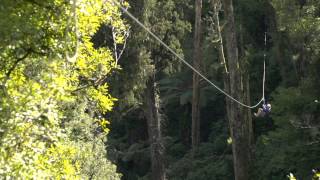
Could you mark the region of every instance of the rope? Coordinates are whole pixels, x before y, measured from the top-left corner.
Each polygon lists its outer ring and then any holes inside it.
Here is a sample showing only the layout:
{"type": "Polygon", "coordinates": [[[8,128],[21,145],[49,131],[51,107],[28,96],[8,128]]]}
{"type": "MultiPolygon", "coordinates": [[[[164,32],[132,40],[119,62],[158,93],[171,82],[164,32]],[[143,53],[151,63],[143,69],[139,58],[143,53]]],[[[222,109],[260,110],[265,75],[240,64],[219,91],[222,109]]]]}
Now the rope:
{"type": "MultiPolygon", "coordinates": [[[[224,91],[211,81],[202,74],[197,70],[190,64],[185,60],[171,48],[166,44],[156,35],[150,30],[133,15],[123,7],[122,6],[120,3],[115,1],[116,0],[110,0],[113,2],[126,14],[140,26],[146,31],[155,39],[168,50],[180,60],[193,71],[196,73],[211,85],[227,97],[240,105],[244,107],[252,109],[255,108],[260,105],[260,103],[264,101],[264,93],[263,91],[263,96],[259,102],[253,106],[247,105],[241,102],[230,95],[226,92],[224,91]]],[[[109,0],[108,0],[109,2],[111,1],[109,0]]],[[[264,89],[264,84],[263,87],[264,89]]]]}
{"type": "Polygon", "coordinates": [[[267,34],[265,31],[264,45],[265,45],[264,49],[265,47],[264,52],[264,56],[263,69],[264,67],[263,76],[263,94],[262,99],[263,97],[263,101],[265,104],[265,83],[266,69],[266,62],[265,64],[266,58],[266,47],[267,43],[266,45],[267,41],[267,34]]]}

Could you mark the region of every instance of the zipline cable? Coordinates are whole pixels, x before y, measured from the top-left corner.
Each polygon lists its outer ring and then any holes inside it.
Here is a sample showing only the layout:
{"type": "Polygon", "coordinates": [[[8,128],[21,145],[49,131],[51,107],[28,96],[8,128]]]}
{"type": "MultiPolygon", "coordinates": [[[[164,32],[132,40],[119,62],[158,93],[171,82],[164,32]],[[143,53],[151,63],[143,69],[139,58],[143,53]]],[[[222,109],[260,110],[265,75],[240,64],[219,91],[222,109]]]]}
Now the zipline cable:
{"type": "MultiPolygon", "coordinates": [[[[179,55],[171,48],[165,43],[156,35],[150,30],[133,15],[123,7],[120,3],[113,0],[106,0],[110,2],[112,1],[115,4],[126,14],[140,26],[146,31],[162,45],[173,54],[187,66],[193,71],[196,73],[211,85],[217,89],[219,91],[230,99],[242,106],[248,108],[252,109],[255,108],[260,105],[260,103],[264,101],[264,80],[263,81],[263,96],[259,102],[253,106],[247,105],[241,102],[233,97],[216,85],[202,74],[190,64],[179,55]]],[[[264,69],[264,77],[263,79],[265,79],[265,66],[264,69]]]]}

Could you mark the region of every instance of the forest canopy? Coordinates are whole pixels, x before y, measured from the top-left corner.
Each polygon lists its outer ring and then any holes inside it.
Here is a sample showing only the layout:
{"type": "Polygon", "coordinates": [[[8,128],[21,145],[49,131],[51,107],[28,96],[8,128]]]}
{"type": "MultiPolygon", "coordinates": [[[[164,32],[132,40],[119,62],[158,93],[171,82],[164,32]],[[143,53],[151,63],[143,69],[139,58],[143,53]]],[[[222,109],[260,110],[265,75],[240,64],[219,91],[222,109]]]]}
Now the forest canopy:
{"type": "Polygon", "coordinates": [[[320,0],[165,0],[1,0],[0,7],[0,179],[84,179],[163,180],[167,179],[182,180],[241,180],[320,179],[320,28],[320,0]]]}
{"type": "Polygon", "coordinates": [[[121,11],[111,3],[98,0],[67,1],[61,0],[47,0],[43,1],[33,0],[3,0],[0,6],[0,30],[1,44],[0,55],[1,59],[0,76],[0,118],[0,176],[6,179],[10,177],[28,179],[83,179],[96,178],[115,179],[121,177],[116,171],[116,166],[106,158],[106,150],[104,144],[109,122],[104,115],[111,111],[116,99],[109,94],[108,85],[104,80],[116,66],[112,50],[106,47],[96,48],[91,40],[93,35],[97,32],[101,25],[107,25],[114,28],[116,44],[123,44],[124,32],[126,32],[127,26],[121,17],[121,11]]]}

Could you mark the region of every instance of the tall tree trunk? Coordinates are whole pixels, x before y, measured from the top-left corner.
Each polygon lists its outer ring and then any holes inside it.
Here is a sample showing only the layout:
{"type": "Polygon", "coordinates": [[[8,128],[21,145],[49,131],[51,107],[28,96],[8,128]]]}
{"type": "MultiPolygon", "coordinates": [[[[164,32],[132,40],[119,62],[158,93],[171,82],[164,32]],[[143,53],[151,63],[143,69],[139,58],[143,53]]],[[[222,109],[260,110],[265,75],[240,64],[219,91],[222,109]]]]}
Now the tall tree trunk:
{"type": "Polygon", "coordinates": [[[152,175],[151,176],[152,180],[162,180],[166,179],[164,160],[164,147],[162,143],[161,130],[161,117],[159,111],[159,98],[157,92],[157,88],[155,82],[155,75],[153,74],[154,75],[150,76],[147,82],[145,91],[144,104],[144,112],[147,119],[148,125],[148,130],[150,146],[151,164],[151,171],[152,175]]]}
{"type": "MultiPolygon", "coordinates": [[[[244,45],[245,43],[243,38],[244,34],[242,22],[242,20],[241,19],[240,30],[240,58],[240,64],[241,72],[242,76],[241,76],[243,84],[243,99],[246,104],[250,104],[251,100],[250,95],[250,79],[248,69],[248,65],[247,61],[248,61],[245,54],[245,49],[244,45]]],[[[253,148],[254,142],[253,129],[252,114],[251,109],[247,108],[243,110],[245,111],[244,112],[246,123],[249,129],[249,135],[248,133],[249,142],[252,146],[253,148]]]]}
{"type": "MultiPolygon", "coordinates": [[[[143,58],[147,58],[149,59],[144,59],[142,64],[148,62],[144,66],[144,68],[152,68],[150,73],[147,78],[146,85],[143,96],[143,108],[144,114],[147,120],[148,132],[150,148],[151,174],[151,180],[165,180],[166,178],[164,157],[164,153],[165,149],[162,142],[161,125],[160,104],[160,100],[158,92],[158,88],[156,84],[156,77],[158,70],[157,63],[159,59],[150,56],[155,47],[151,45],[144,46],[147,50],[143,54],[143,58]]],[[[148,12],[151,12],[155,3],[158,1],[154,0],[142,0],[143,4],[142,10],[143,9],[142,14],[143,24],[147,24],[151,27],[149,20],[152,15],[148,12]]],[[[138,47],[141,52],[144,47],[138,47]]],[[[142,31],[143,35],[146,32],[142,31]]]]}
{"type": "MultiPolygon", "coordinates": [[[[193,88],[192,109],[192,147],[194,151],[198,146],[200,142],[200,108],[199,104],[200,98],[200,79],[199,75],[194,72],[193,75],[193,88]]],[[[201,43],[201,22],[202,4],[202,0],[195,0],[195,18],[194,45],[194,49],[193,64],[195,68],[199,71],[200,71],[200,65],[202,60],[201,43]]]]}
{"type": "MultiPolygon", "coordinates": [[[[249,122],[248,110],[244,108],[235,102],[231,100],[230,105],[229,119],[230,125],[230,129],[232,140],[232,144],[234,167],[235,180],[249,180],[250,155],[250,151],[251,147],[250,140],[250,131],[251,133],[249,122]]],[[[236,29],[234,20],[234,16],[232,0],[223,0],[223,4],[225,17],[227,22],[225,29],[226,38],[226,46],[229,71],[229,81],[230,93],[234,98],[239,100],[243,102],[247,102],[248,98],[247,93],[247,89],[244,88],[243,80],[239,62],[238,48],[237,46],[236,29]]]]}

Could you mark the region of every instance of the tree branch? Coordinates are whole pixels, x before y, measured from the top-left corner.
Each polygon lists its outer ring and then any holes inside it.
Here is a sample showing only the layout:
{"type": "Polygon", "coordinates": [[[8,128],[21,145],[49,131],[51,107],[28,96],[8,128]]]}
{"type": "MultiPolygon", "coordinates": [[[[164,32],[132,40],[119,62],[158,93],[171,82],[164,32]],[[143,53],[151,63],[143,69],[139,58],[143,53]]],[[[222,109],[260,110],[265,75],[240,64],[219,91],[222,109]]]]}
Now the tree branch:
{"type": "MultiPolygon", "coordinates": [[[[219,52],[222,66],[223,65],[224,65],[225,73],[227,74],[229,73],[224,52],[224,45],[223,43],[222,30],[224,28],[220,26],[219,14],[220,8],[219,10],[219,6],[221,8],[221,4],[220,6],[217,5],[219,4],[214,4],[214,15],[216,23],[217,23],[216,28],[218,33],[219,45],[219,52]]],[[[212,22],[214,21],[211,18],[212,22]]],[[[224,23],[223,27],[224,25],[225,25],[224,23]]]]}
{"type": "Polygon", "coordinates": [[[19,58],[17,58],[17,59],[14,63],[12,67],[10,68],[6,74],[7,79],[9,79],[10,75],[11,75],[12,71],[15,71],[13,70],[17,67],[18,63],[22,61],[30,55],[32,51],[31,50],[30,48],[29,50],[27,50],[26,54],[19,58]]]}

